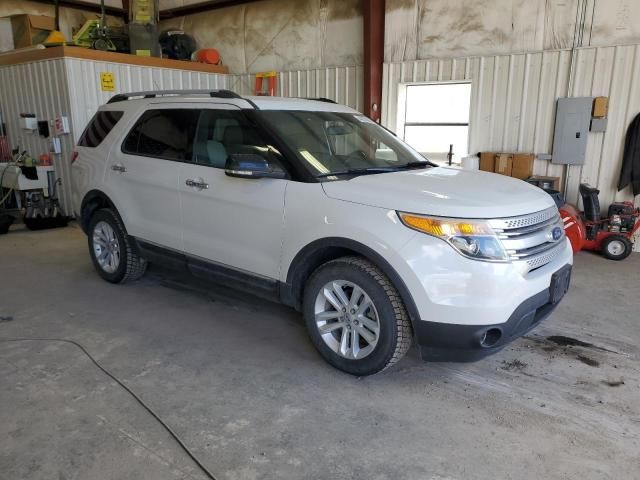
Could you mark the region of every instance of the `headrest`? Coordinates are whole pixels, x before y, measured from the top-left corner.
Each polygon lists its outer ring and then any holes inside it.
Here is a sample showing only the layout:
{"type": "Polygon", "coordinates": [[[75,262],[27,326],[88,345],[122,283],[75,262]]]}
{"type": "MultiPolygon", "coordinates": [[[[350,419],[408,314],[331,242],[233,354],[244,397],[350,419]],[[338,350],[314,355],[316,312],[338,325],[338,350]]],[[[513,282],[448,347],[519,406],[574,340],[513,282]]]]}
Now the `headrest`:
{"type": "Polygon", "coordinates": [[[224,144],[243,144],[243,132],[241,126],[227,126],[224,131],[224,144]]]}

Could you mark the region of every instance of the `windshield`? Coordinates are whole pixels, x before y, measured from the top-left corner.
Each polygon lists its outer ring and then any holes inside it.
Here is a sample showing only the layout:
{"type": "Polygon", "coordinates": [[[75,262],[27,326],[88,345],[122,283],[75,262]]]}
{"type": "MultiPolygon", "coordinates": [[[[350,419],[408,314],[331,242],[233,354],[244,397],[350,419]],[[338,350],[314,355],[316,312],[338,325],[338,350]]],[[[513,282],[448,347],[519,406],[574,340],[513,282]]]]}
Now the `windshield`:
{"type": "Polygon", "coordinates": [[[259,115],[294,152],[302,164],[316,177],[334,180],[343,175],[354,175],[392,171],[409,168],[422,168],[431,165],[425,158],[398,139],[394,135],[363,115],[355,114],[327,112],[292,111],[260,111],[259,115]]]}

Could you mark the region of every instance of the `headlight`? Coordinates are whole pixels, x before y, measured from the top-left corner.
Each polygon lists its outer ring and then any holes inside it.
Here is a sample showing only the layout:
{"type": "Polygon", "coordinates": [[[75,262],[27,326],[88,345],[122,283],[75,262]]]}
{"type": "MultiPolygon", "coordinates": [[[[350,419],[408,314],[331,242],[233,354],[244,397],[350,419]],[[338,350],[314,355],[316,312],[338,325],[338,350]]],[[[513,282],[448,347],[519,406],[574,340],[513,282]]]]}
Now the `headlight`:
{"type": "Polygon", "coordinates": [[[471,259],[490,261],[508,261],[507,253],[487,221],[481,220],[470,220],[430,217],[406,213],[398,212],[399,217],[405,226],[418,231],[443,239],[461,254],[471,259]]]}

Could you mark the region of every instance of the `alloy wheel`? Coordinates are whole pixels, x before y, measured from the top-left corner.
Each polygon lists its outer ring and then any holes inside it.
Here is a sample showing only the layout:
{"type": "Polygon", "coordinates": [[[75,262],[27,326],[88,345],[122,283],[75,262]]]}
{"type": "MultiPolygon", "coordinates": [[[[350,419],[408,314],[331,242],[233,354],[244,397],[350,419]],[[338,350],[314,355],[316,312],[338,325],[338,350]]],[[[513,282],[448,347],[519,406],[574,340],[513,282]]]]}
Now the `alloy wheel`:
{"type": "Polygon", "coordinates": [[[344,280],[335,280],[325,284],[320,290],[315,301],[314,312],[316,325],[323,340],[332,351],[344,358],[352,360],[359,360],[369,355],[375,348],[379,339],[380,331],[380,321],[375,305],[367,293],[355,283],[344,280]]]}
{"type": "Polygon", "coordinates": [[[96,260],[102,270],[110,274],[115,272],[120,265],[121,255],[120,245],[114,229],[106,222],[100,221],[95,226],[93,231],[92,240],[93,248],[96,260]]]}

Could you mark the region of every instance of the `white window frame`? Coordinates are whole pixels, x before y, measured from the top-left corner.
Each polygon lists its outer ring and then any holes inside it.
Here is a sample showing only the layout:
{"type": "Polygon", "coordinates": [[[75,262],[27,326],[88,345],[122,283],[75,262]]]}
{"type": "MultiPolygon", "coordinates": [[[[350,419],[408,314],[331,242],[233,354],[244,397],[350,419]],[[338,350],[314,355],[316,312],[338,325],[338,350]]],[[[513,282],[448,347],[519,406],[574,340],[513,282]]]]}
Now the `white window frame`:
{"type": "Polygon", "coordinates": [[[438,81],[418,82],[400,83],[398,91],[398,99],[396,121],[396,132],[405,142],[405,128],[407,125],[412,126],[467,126],[468,128],[466,151],[469,152],[470,145],[472,134],[472,126],[471,119],[473,95],[473,84],[472,80],[454,80],[450,81],[438,81]],[[407,91],[408,87],[416,86],[437,85],[453,85],[456,84],[466,84],[471,85],[471,91],[469,101],[469,119],[468,123],[440,123],[406,122],[407,108],[407,91]]]}

